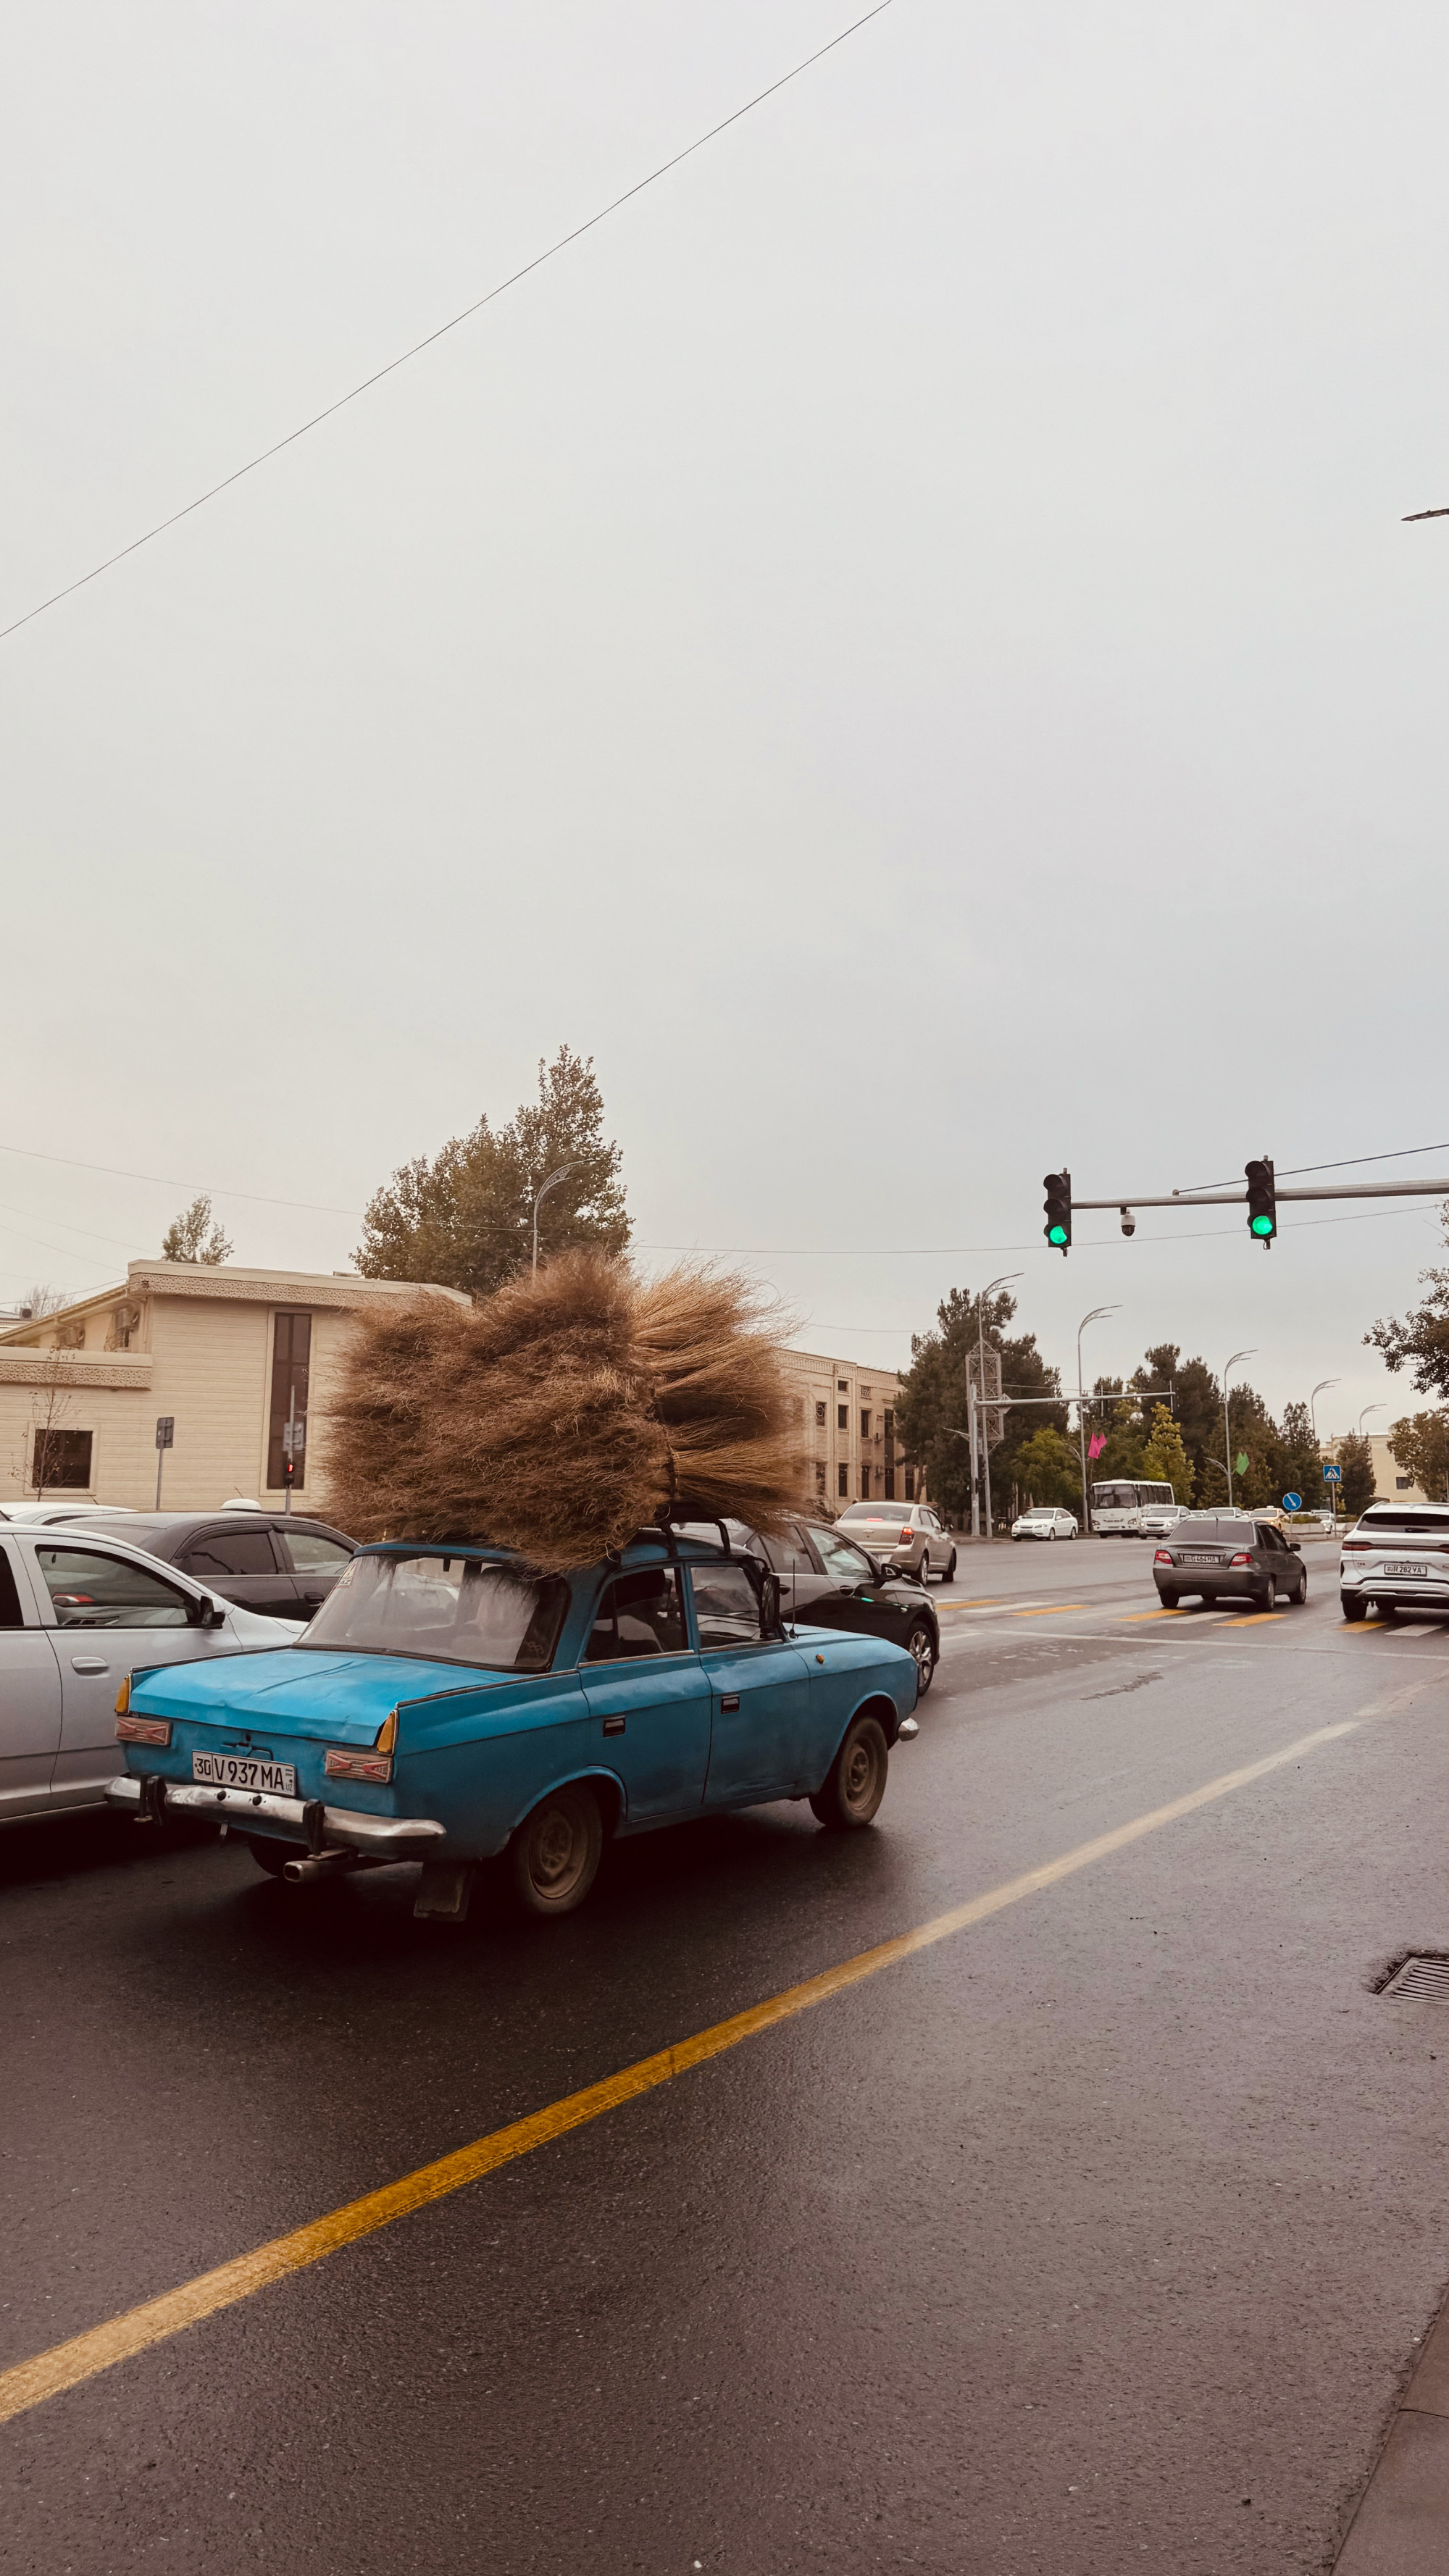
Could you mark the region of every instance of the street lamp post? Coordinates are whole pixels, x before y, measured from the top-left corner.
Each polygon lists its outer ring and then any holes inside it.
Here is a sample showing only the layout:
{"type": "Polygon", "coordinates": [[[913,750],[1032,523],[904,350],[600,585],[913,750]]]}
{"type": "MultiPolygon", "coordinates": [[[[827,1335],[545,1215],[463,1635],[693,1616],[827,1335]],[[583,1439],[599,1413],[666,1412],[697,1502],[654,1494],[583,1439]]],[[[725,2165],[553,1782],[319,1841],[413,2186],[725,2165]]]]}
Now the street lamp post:
{"type": "Polygon", "coordinates": [[[1228,1378],[1231,1368],[1246,1357],[1257,1355],[1255,1348],[1234,1353],[1225,1365],[1223,1377],[1225,1441],[1225,1454],[1228,1482],[1228,1498],[1230,1511],[1233,1504],[1232,1471],[1232,1449],[1228,1405],[1228,1378]]]}
{"type": "Polygon", "coordinates": [[[1083,1318],[1077,1329],[1079,1446],[1081,1470],[1082,1502],[1082,1535],[1091,1536],[1091,1526],[1088,1496],[1082,1352],[1082,1334],[1088,1324],[1120,1309],[1120,1303],[1092,1310],[1083,1318]]]}
{"type": "Polygon", "coordinates": [[[573,1162],[558,1169],[545,1179],[534,1197],[532,1211],[532,1249],[531,1276],[536,1279],[538,1263],[538,1220],[540,1204],[548,1192],[560,1181],[583,1168],[582,1164],[573,1162]]]}
{"type": "MultiPolygon", "coordinates": [[[[1316,1395],[1342,1383],[1335,1379],[1318,1382],[1310,1394],[1309,1406],[1315,1461],[1321,1472],[1322,1458],[1316,1431],[1316,1395]]],[[[1330,1484],[1329,1491],[1333,1519],[1336,1524],[1336,1487],[1330,1484]]]]}
{"type": "MultiPolygon", "coordinates": [[[[1359,1436],[1361,1441],[1364,1436],[1364,1423],[1368,1415],[1374,1412],[1387,1409],[1386,1402],[1378,1402],[1363,1408],[1359,1417],[1359,1436]]],[[[1374,1474],[1374,1494],[1372,1498],[1376,1499],[1377,1478],[1374,1474]]],[[[1372,1453],[1370,1449],[1370,1463],[1372,1467],[1372,1453]]]]}
{"type": "MultiPolygon", "coordinates": [[[[978,1298],[978,1400],[985,1398],[984,1343],[984,1299],[996,1289],[1023,1276],[1023,1274],[1004,1274],[987,1285],[978,1298]]],[[[979,1403],[972,1422],[980,1415],[982,1423],[982,1444],[984,1459],[986,1534],[988,1540],[993,1536],[990,1478],[990,1444],[986,1434],[987,1425],[979,1403]]],[[[972,1505],[973,1511],[972,1536],[977,1537],[981,1533],[973,1459],[972,1505]]]]}

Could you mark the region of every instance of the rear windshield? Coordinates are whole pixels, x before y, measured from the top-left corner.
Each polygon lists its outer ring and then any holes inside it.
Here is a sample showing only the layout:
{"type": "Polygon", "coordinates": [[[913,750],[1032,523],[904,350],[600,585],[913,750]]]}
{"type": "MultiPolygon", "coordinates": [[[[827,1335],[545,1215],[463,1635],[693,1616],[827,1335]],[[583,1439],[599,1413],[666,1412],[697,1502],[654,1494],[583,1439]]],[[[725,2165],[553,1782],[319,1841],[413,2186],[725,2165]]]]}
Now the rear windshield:
{"type": "Polygon", "coordinates": [[[909,1517],[910,1507],[886,1502],[873,1503],[855,1503],[839,1516],[842,1521],[867,1520],[874,1521],[901,1520],[909,1517]]]}
{"type": "Polygon", "coordinates": [[[1187,1516],[1177,1524],[1175,1536],[1178,1542],[1189,1547],[1200,1540],[1212,1544],[1230,1544],[1235,1547],[1251,1547],[1255,1542],[1255,1529],[1253,1524],[1245,1520],[1222,1517],[1206,1518],[1194,1514],[1187,1516]]]}
{"type": "Polygon", "coordinates": [[[540,1672],[551,1663],[569,1596],[564,1579],[531,1577],[515,1567],[439,1552],[352,1558],[300,1642],[304,1647],[406,1656],[499,1670],[540,1672]]]}
{"type": "Polygon", "coordinates": [[[1357,1525],[1362,1534],[1371,1535],[1376,1531],[1417,1533],[1449,1537],[1449,1512],[1437,1512],[1404,1506],[1371,1510],[1357,1525]]]}

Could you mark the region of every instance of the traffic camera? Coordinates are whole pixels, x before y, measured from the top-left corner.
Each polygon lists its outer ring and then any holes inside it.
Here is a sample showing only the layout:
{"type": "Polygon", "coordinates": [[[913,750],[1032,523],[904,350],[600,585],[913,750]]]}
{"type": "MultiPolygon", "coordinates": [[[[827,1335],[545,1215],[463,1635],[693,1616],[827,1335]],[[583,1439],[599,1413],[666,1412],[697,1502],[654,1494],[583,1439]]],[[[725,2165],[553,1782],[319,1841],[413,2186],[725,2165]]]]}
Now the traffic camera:
{"type": "Polygon", "coordinates": [[[1248,1220],[1250,1234],[1269,1248],[1276,1233],[1276,1196],[1274,1166],[1272,1159],[1264,1158],[1250,1161],[1246,1165],[1248,1220]]]}
{"type": "Polygon", "coordinates": [[[1047,1174],[1044,1179],[1046,1222],[1044,1232],[1049,1245],[1066,1253],[1071,1245],[1071,1183],[1069,1171],[1047,1174]]]}

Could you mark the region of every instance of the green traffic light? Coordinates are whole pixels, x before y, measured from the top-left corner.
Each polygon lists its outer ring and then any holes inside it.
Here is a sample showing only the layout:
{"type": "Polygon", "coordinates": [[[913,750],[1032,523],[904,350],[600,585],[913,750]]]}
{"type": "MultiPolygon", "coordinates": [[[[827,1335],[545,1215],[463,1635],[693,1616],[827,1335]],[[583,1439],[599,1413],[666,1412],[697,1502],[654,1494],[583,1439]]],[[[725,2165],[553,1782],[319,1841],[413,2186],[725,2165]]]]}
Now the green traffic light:
{"type": "Polygon", "coordinates": [[[1271,1237],[1275,1231],[1275,1221],[1270,1215],[1262,1214],[1253,1217],[1250,1221],[1250,1230],[1257,1237],[1271,1237]]]}
{"type": "Polygon", "coordinates": [[[1055,1224],[1048,1228],[1048,1242],[1055,1247],[1060,1247],[1067,1242],[1067,1231],[1061,1224],[1055,1224]]]}

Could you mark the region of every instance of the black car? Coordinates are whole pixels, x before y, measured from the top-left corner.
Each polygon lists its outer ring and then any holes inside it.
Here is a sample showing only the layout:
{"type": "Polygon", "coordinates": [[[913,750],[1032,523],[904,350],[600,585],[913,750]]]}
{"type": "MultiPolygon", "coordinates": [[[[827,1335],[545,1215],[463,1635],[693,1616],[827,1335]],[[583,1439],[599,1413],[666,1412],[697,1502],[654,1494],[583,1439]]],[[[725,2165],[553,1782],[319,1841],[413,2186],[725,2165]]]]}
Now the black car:
{"type": "MultiPolygon", "coordinates": [[[[802,1521],[789,1523],[784,1538],[763,1538],[732,1520],[725,1524],[733,1544],[761,1555],[779,1576],[781,1613],[785,1621],[869,1633],[905,1647],[917,1659],[920,1696],[928,1691],[940,1653],[940,1629],[935,1606],[916,1577],[885,1568],[837,1526],[802,1521]]],[[[689,1524],[690,1534],[705,1537],[717,1534],[718,1524],[689,1524]]]]}
{"type": "Polygon", "coordinates": [[[104,1521],[93,1510],[82,1517],[87,1535],[120,1538],[199,1581],[221,1596],[265,1615],[307,1621],[330,1591],[359,1544],[324,1522],[298,1516],[260,1512],[125,1513],[104,1521]]]}
{"type": "Polygon", "coordinates": [[[1161,1602],[1167,1608],[1176,1607],[1183,1594],[1198,1594],[1206,1605],[1222,1597],[1247,1597],[1263,1610],[1272,1610],[1280,1596],[1300,1605],[1307,1599],[1307,1576],[1297,1544],[1286,1537],[1272,1521],[1225,1513],[1187,1513],[1155,1551],[1153,1571],[1161,1602]]]}

